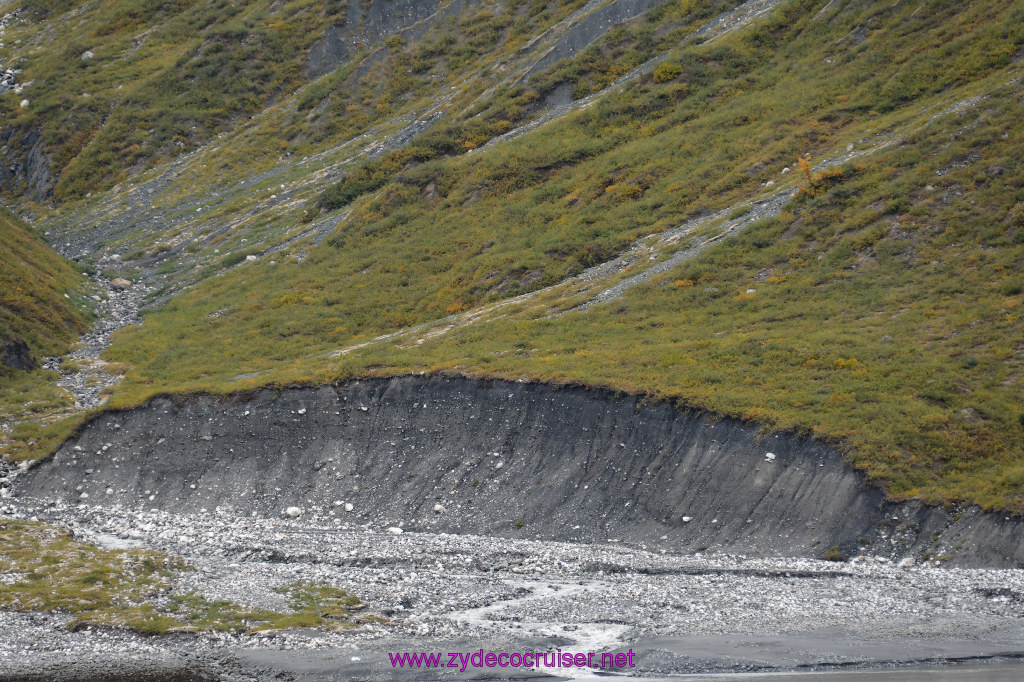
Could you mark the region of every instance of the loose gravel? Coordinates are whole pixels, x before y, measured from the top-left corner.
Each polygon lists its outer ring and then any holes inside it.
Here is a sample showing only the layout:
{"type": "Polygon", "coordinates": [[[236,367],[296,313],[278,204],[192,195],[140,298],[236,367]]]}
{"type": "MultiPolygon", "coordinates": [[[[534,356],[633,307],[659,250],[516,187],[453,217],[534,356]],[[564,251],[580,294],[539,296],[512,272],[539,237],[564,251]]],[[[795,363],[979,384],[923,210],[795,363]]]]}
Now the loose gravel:
{"type": "Polygon", "coordinates": [[[386,652],[425,651],[573,651],[638,650],[636,673],[659,676],[698,671],[782,670],[803,667],[878,665],[958,657],[1024,656],[1024,569],[952,569],[902,564],[862,557],[843,563],[806,559],[773,559],[702,553],[683,555],[610,543],[604,545],[408,532],[344,522],[317,524],[289,519],[239,518],[220,508],[197,514],[178,514],[17,499],[0,506],[3,518],[43,520],[70,529],[78,539],[109,547],[147,547],[183,556],[195,569],[178,575],[175,591],[274,609],[288,608],[274,588],[302,581],[320,581],[350,590],[387,621],[342,634],[301,630],[251,635],[177,634],[160,639],[101,629],[66,632],[66,615],[0,613],[0,678],[27,665],[52,667],[132,662],[180,668],[225,679],[265,679],[269,670],[299,679],[328,679],[335,674],[354,679],[386,679],[393,673],[386,652]],[[784,643],[788,653],[749,657],[720,644],[734,638],[756,653],[758,639],[769,635],[784,643]]]}

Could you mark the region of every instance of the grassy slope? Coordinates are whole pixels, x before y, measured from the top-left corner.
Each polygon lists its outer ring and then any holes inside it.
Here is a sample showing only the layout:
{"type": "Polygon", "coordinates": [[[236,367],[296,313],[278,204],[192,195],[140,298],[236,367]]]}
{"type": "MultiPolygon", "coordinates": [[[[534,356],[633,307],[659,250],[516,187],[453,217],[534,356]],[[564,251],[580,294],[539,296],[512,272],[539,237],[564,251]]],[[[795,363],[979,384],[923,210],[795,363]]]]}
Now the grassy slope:
{"type": "MultiPolygon", "coordinates": [[[[0,208],[0,341],[17,336],[25,340],[36,358],[61,352],[69,343],[86,329],[86,321],[81,310],[74,303],[82,304],[80,295],[84,282],[84,278],[47,245],[23,222],[7,210],[0,208]],[[72,294],[77,294],[74,300],[68,297],[72,294]]],[[[0,368],[0,372],[8,372],[7,368],[0,368]]]]}
{"type": "MultiPolygon", "coordinates": [[[[1011,1],[957,8],[944,3],[872,5],[794,1],[783,4],[770,18],[707,45],[688,44],[672,53],[665,68],[561,122],[474,155],[442,156],[418,164],[400,156],[372,183],[333,238],[302,262],[256,263],[211,279],[148,315],[145,327],[120,334],[109,358],[134,365],[114,402],[126,406],[162,390],[228,391],[263,383],[316,382],[365,373],[441,370],[596,384],[652,394],[837,440],[852,449],[855,461],[895,496],[970,500],[991,507],[1021,509],[1024,504],[1024,453],[1021,449],[1020,282],[1022,203],[1018,92],[1005,83],[1018,72],[1024,17],[1011,1]],[[759,193],[765,180],[782,181],[781,169],[807,153],[817,159],[849,144],[868,148],[881,131],[893,131],[903,142],[851,165],[828,191],[802,199],[781,216],[711,250],[673,275],[632,291],[620,301],[554,319],[527,313],[451,333],[411,349],[380,343],[338,358],[324,358],[327,351],[558,281],[614,254],[640,236],[667,229],[700,209],[718,209],[759,193]],[[961,114],[926,121],[948,104],[986,91],[992,96],[961,114]]],[[[522,107],[562,78],[583,95],[650,55],[660,27],[657,17],[618,32],[571,63],[559,65],[519,90],[499,93],[482,115],[481,139],[465,138],[467,124],[440,129],[454,143],[445,154],[482,144],[522,107]]],[[[703,3],[675,3],[676,21],[691,6],[706,13],[703,3]]]]}
{"type": "MultiPolygon", "coordinates": [[[[23,222],[5,209],[0,209],[0,339],[21,338],[27,343],[37,364],[44,356],[65,353],[71,343],[87,329],[90,313],[86,299],[87,281],[45,243],[23,222]]],[[[29,371],[15,370],[0,364],[0,422],[23,421],[13,430],[14,440],[10,441],[6,434],[0,437],[1,452],[12,453],[22,450],[30,441],[46,448],[55,445],[67,430],[60,429],[48,439],[37,440],[52,429],[39,423],[74,405],[73,396],[56,384],[57,373],[41,368],[29,371]]]]}
{"type": "MultiPolygon", "coordinates": [[[[106,60],[95,75],[102,82],[91,90],[113,89],[109,113],[96,128],[76,126],[94,137],[81,151],[63,155],[64,143],[47,138],[61,176],[56,195],[64,201],[59,207],[32,206],[41,224],[75,248],[82,239],[91,243],[79,252],[84,263],[92,262],[100,250],[125,256],[121,275],[134,278],[138,267],[169,276],[157,294],[209,276],[310,228],[302,222],[304,211],[291,209],[294,202],[306,203],[322,189],[319,173],[334,174],[338,168],[310,170],[319,163],[345,166],[378,139],[423,115],[440,98],[461,109],[504,74],[493,62],[512,59],[527,40],[543,33],[583,4],[583,0],[537,3],[526,0],[502,0],[461,5],[461,11],[442,11],[407,44],[396,36],[364,48],[337,71],[309,84],[300,78],[285,82],[253,116],[231,116],[213,126],[194,125],[189,135],[168,141],[166,130],[182,117],[184,104],[165,80],[186,79],[190,91],[214,91],[207,104],[223,100],[223,63],[235,64],[238,47],[229,41],[220,43],[216,55],[202,57],[211,64],[191,76],[154,61],[154,75],[140,79],[136,66],[150,42],[181,34],[181,39],[162,53],[154,43],[150,51],[154,56],[185,49],[191,34],[182,16],[164,11],[140,19],[139,26],[114,33],[118,40],[144,33],[146,37],[139,48],[106,60]],[[93,191],[89,197],[86,184],[69,193],[63,190],[89,166],[92,176],[105,178],[96,188],[125,177],[112,194],[93,191]],[[107,225],[120,219],[130,227],[95,242],[107,225]],[[123,93],[147,88],[164,96],[143,101],[123,93]],[[203,186],[201,215],[181,204],[197,199],[196,186],[203,186]],[[124,140],[131,135],[147,136],[126,158],[124,140]],[[159,188],[130,196],[130,188],[155,179],[159,188]],[[138,204],[164,214],[149,220],[131,210],[138,204]],[[177,161],[136,172],[178,154],[177,161]],[[126,115],[145,118],[124,128],[126,115]],[[194,153],[182,154],[222,130],[194,153]]],[[[18,24],[7,32],[7,40],[26,32],[25,69],[38,77],[26,91],[34,102],[27,110],[1,111],[0,115],[17,125],[67,128],[68,109],[51,105],[53,90],[62,97],[79,87],[74,80],[46,77],[55,67],[67,68],[66,60],[54,59],[55,37],[76,23],[102,26],[104,13],[125,3],[90,4],[83,15],[55,13],[39,31],[33,23],[18,24]]],[[[288,14],[279,2],[267,8],[251,2],[243,19],[228,18],[234,23],[276,26],[265,12],[288,14]]],[[[301,63],[304,43],[297,40],[274,47],[274,60],[301,63]]],[[[253,54],[242,61],[253,70],[267,55],[253,54]]],[[[247,86],[248,72],[241,72],[231,87],[247,86]]],[[[217,17],[204,35],[227,22],[217,17]]],[[[97,95],[92,91],[77,104],[86,105],[97,95]]],[[[263,91],[257,83],[250,104],[263,91]]],[[[317,14],[308,6],[300,15],[317,14]]],[[[325,24],[339,20],[324,15],[325,24]]]]}
{"type": "Polygon", "coordinates": [[[24,1],[24,21],[14,23],[5,37],[4,59],[25,70],[18,80],[33,82],[25,92],[32,105],[21,110],[15,98],[0,98],[0,115],[16,130],[41,129],[57,180],[55,196],[64,200],[109,187],[130,169],[148,166],[187,151],[259,111],[280,94],[293,91],[303,80],[303,53],[343,7],[345,3],[304,1],[241,3],[150,0],[93,4],[24,1]],[[96,55],[90,60],[80,59],[87,50],[96,55]],[[23,39],[23,46],[14,45],[14,39],[23,39]]]}
{"type": "MultiPolygon", "coordinates": [[[[16,131],[41,130],[57,183],[53,192],[58,200],[73,200],[110,187],[131,174],[195,149],[222,133],[244,128],[247,121],[306,85],[305,59],[310,47],[327,27],[343,22],[348,0],[301,0],[248,2],[177,0],[120,0],[98,4],[23,0],[24,14],[7,30],[0,60],[24,70],[18,81],[33,83],[25,91],[31,106],[21,109],[17,97],[0,98],[0,117],[16,131]],[[87,49],[96,56],[81,60],[87,49]]],[[[254,157],[305,154],[315,145],[360,132],[402,106],[435,90],[439,75],[472,66],[482,57],[513,49],[584,3],[578,0],[542,4],[511,0],[499,14],[490,6],[469,9],[433,30],[413,49],[401,50],[401,39],[384,48],[365,72],[351,78],[352,69],[340,69],[304,90],[293,106],[276,114],[265,130],[244,141],[255,148],[227,152],[213,171],[230,168],[232,158],[248,165],[254,157]]]]}

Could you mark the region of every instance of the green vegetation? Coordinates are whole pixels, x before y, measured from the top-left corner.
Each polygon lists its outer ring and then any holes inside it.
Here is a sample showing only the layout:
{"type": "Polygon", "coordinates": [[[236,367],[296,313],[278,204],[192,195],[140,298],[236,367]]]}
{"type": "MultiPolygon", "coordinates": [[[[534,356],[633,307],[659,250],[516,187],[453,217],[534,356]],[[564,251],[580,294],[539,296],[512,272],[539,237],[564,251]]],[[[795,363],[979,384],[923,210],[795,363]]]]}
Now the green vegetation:
{"type": "Polygon", "coordinates": [[[71,424],[51,424],[74,405],[73,396],[56,384],[57,374],[40,366],[44,357],[66,352],[74,340],[87,329],[92,314],[85,298],[89,290],[87,280],[48,246],[22,221],[5,209],[0,209],[0,344],[23,343],[35,364],[35,369],[14,369],[0,359],[0,422],[17,422],[10,434],[0,434],[1,452],[20,458],[31,452],[44,451],[56,446],[67,434],[71,424]]]}
{"type": "MultiPolygon", "coordinates": [[[[21,338],[28,346],[34,358],[60,353],[79,335],[87,329],[87,310],[83,294],[86,287],[85,279],[48,246],[23,222],[6,209],[0,209],[0,342],[21,338]]],[[[8,377],[13,373],[10,368],[0,362],[0,378],[8,377]]]]}
{"type": "MultiPolygon", "coordinates": [[[[171,196],[185,196],[197,182],[234,183],[241,172],[269,167],[277,158],[316,152],[357,156],[330,146],[355,132],[427,111],[439,89],[469,82],[439,122],[401,148],[346,166],[343,175],[301,195],[277,225],[289,230],[347,205],[351,210],[326,241],[247,264],[241,228],[215,233],[216,221],[250,208],[245,196],[223,204],[204,229],[202,282],[147,314],[144,327],[120,331],[107,357],[129,370],[111,405],[129,407],[161,392],[223,392],[410,372],[442,372],[604,386],[809,434],[833,443],[894,499],[965,500],[992,509],[1024,511],[1024,420],[1020,262],[1024,262],[1024,134],[1019,123],[1024,10],[1009,0],[963,6],[944,3],[865,5],[789,0],[761,19],[710,41],[683,40],[697,26],[735,2],[676,0],[614,30],[578,55],[503,84],[497,74],[518,67],[516,49],[582,3],[511,3],[453,16],[416,39],[391,38],[318,82],[300,87],[294,72],[262,80],[245,105],[221,103],[218,112],[264,111],[253,120],[203,119],[206,133],[234,126],[230,144],[204,150],[171,196]],[[779,217],[753,221],[679,266],[583,312],[577,306],[653,261],[644,258],[588,287],[568,280],[651,234],[654,260],[723,236],[721,218],[659,245],[655,238],[695,216],[717,213],[739,221],[756,208],[752,202],[786,186],[798,192],[779,217]],[[508,143],[488,143],[539,115],[549,97],[591,95],[653,58],[662,57],[650,72],[577,111],[508,143]],[[815,171],[811,163],[850,152],[854,157],[815,171]]],[[[131,165],[123,160],[96,162],[87,174],[76,170],[88,155],[70,161],[60,187],[78,195],[131,165]]],[[[272,9],[257,2],[221,23],[226,26],[272,9]]],[[[211,85],[235,55],[209,56],[211,85]]],[[[158,254],[159,244],[145,244],[139,255],[158,254]]],[[[145,150],[138,163],[164,158],[145,150]]]]}
{"type": "Polygon", "coordinates": [[[227,601],[210,602],[196,593],[178,594],[173,593],[175,574],[189,569],[182,560],[147,550],[103,550],[74,540],[66,531],[40,523],[0,520],[0,607],[20,611],[61,611],[74,616],[68,626],[73,629],[86,625],[124,626],[147,634],[163,634],[170,630],[189,631],[208,630],[246,632],[293,627],[320,627],[338,630],[356,627],[359,622],[373,620],[373,616],[358,618],[354,614],[363,607],[358,598],[341,589],[317,583],[302,582],[277,590],[289,597],[290,613],[246,608],[227,601]]]}
{"type": "MultiPolygon", "coordinates": [[[[546,98],[561,85],[571,85],[573,99],[579,99],[609,86],[617,79],[674,46],[703,21],[735,4],[731,2],[696,3],[687,1],[666,3],[643,17],[614,27],[575,58],[561,60],[520,83],[498,87],[490,96],[479,98],[453,120],[442,123],[416,139],[407,148],[349,172],[343,180],[326,190],[316,202],[316,208],[330,210],[345,206],[362,194],[379,189],[395,176],[406,164],[459,155],[478,148],[497,137],[533,119],[546,98]],[[668,24],[668,30],[655,31],[658,22],[668,24]]],[[[422,54],[429,54],[436,58],[451,50],[458,41],[448,32],[426,45],[420,44],[397,58],[424,65],[422,54]]],[[[477,14],[471,21],[464,21],[459,29],[473,36],[488,32],[487,26],[493,14],[477,14]]],[[[660,65],[654,72],[654,82],[662,83],[682,75],[682,66],[673,63],[660,65]]],[[[527,25],[516,30],[521,31],[535,26],[527,25]]],[[[485,52],[476,52],[472,55],[479,58],[485,52]]],[[[418,74],[422,69],[415,67],[411,71],[418,74]]]]}
{"type": "Polygon", "coordinates": [[[44,50],[17,49],[6,39],[8,54],[24,72],[19,79],[33,82],[30,107],[19,110],[17,101],[3,97],[0,115],[18,131],[41,129],[57,180],[55,195],[67,199],[110,187],[127,169],[149,166],[193,149],[216,134],[257,113],[283,93],[290,93],[303,82],[303,55],[317,35],[329,24],[338,4],[298,0],[276,4],[268,0],[253,3],[137,0],[108,3],[85,13],[67,12],[75,2],[25,2],[36,19],[47,18],[44,30],[33,24],[15,24],[7,36],[24,36],[26,44],[43,44],[44,50]],[[92,59],[81,59],[86,50],[95,54],[92,59]]]}
{"type": "Polygon", "coordinates": [[[248,2],[177,0],[119,0],[79,13],[74,2],[23,2],[30,20],[15,23],[8,31],[0,58],[24,70],[19,80],[33,82],[29,107],[21,109],[17,99],[0,98],[0,116],[21,136],[40,130],[56,181],[54,193],[59,200],[73,200],[108,188],[130,174],[196,149],[223,133],[246,128],[245,146],[225,154],[214,171],[228,169],[232,155],[245,164],[256,151],[271,158],[306,153],[315,145],[353,136],[407,104],[430,97],[439,78],[453,78],[480,67],[480,59],[514,51],[527,40],[583,4],[582,0],[568,0],[540,5],[523,0],[473,5],[441,22],[408,48],[397,35],[382,45],[367,45],[341,68],[311,83],[306,72],[306,58],[314,42],[331,25],[342,24],[347,2],[304,0],[248,2]],[[278,103],[298,93],[297,106],[280,108],[278,103]],[[60,36],[74,36],[57,44],[60,36]],[[88,50],[94,57],[81,59],[88,50]]]}

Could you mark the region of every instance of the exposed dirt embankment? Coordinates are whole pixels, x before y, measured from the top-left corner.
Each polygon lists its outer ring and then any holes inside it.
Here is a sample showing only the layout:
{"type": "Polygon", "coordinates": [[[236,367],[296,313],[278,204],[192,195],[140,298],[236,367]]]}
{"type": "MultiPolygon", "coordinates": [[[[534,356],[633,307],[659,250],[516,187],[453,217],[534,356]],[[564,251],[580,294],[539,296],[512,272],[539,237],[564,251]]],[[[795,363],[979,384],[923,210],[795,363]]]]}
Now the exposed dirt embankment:
{"type": "Polygon", "coordinates": [[[941,557],[960,564],[1015,566],[1024,561],[1021,522],[971,510],[948,515],[940,509],[887,503],[835,451],[814,442],[782,434],[759,437],[757,428],[732,419],[715,420],[696,412],[679,413],[668,405],[648,406],[601,391],[530,384],[435,377],[406,377],[232,398],[157,399],[134,411],[103,413],[48,460],[23,475],[15,486],[19,495],[139,508],[190,511],[220,507],[239,515],[280,515],[287,509],[305,519],[344,518],[386,528],[552,539],[641,543],[676,550],[713,549],[745,554],[819,557],[836,545],[846,554],[875,554],[895,559],[941,557]]]}

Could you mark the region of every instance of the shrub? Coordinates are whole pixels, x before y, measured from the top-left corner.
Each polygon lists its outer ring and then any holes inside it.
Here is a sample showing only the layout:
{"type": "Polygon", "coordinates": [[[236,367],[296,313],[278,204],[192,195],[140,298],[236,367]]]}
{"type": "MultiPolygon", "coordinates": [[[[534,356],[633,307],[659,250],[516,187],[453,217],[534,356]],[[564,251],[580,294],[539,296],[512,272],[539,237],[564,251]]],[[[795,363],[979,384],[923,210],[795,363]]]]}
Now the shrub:
{"type": "Polygon", "coordinates": [[[841,562],[846,561],[847,557],[838,545],[836,545],[825,551],[823,558],[828,561],[841,562]]]}
{"type": "Polygon", "coordinates": [[[682,67],[678,64],[672,63],[663,63],[654,70],[653,76],[655,83],[664,83],[675,79],[682,75],[683,71],[682,67]]]}

